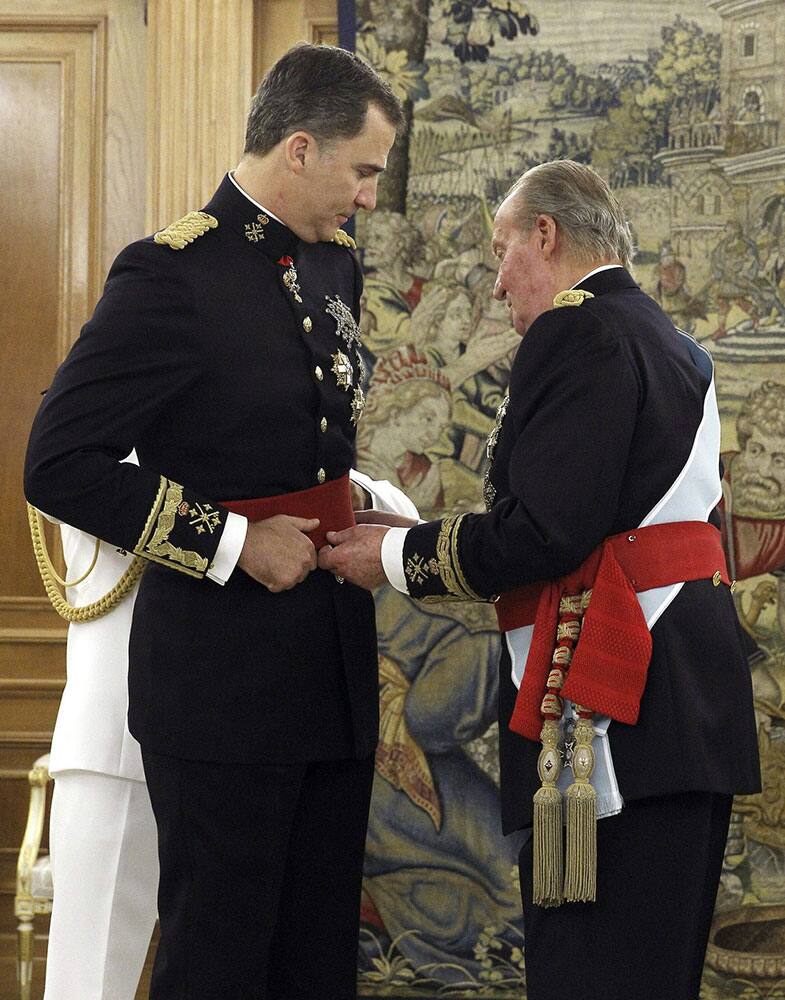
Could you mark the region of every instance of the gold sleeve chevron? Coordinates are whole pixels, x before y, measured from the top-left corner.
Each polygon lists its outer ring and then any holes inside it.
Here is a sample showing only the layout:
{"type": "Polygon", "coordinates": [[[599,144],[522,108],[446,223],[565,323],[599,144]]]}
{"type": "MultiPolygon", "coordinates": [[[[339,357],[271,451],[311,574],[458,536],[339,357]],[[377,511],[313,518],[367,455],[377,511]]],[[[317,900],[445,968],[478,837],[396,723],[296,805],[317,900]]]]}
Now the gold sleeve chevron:
{"type": "Polygon", "coordinates": [[[195,577],[203,578],[209,567],[209,559],[195,551],[184,549],[171,543],[169,538],[174,529],[178,510],[183,503],[183,486],[161,476],[158,492],[141,536],[134,550],[135,554],[195,577]]]}
{"type": "Polygon", "coordinates": [[[458,542],[461,528],[464,518],[468,515],[464,513],[459,515],[451,515],[443,520],[436,543],[436,555],[439,573],[443,584],[450,595],[461,600],[482,601],[487,599],[476,593],[469,585],[460,563],[458,542]]]}
{"type": "Polygon", "coordinates": [[[333,237],[332,242],[344,247],[354,250],[356,249],[356,242],[350,235],[341,229],[338,229],[333,237]]]}
{"type": "Polygon", "coordinates": [[[175,250],[181,250],[211,229],[218,228],[218,220],[210,214],[200,211],[193,211],[188,213],[180,219],[155,234],[153,238],[155,243],[162,245],[166,245],[175,250]]]}
{"type": "Polygon", "coordinates": [[[570,289],[559,292],[556,296],[553,301],[554,308],[574,306],[580,306],[585,300],[594,298],[593,293],[582,289],[570,289]]]}

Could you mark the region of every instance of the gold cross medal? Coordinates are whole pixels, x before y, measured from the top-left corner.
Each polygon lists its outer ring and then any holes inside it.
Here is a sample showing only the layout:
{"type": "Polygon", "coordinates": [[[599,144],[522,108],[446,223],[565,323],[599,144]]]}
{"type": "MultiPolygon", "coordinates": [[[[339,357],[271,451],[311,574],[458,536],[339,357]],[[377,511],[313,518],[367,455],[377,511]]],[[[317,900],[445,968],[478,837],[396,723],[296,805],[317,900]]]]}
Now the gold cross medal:
{"type": "Polygon", "coordinates": [[[338,386],[346,391],[353,385],[353,372],[350,360],[342,351],[338,350],[332,357],[333,362],[332,371],[336,376],[338,386]]]}

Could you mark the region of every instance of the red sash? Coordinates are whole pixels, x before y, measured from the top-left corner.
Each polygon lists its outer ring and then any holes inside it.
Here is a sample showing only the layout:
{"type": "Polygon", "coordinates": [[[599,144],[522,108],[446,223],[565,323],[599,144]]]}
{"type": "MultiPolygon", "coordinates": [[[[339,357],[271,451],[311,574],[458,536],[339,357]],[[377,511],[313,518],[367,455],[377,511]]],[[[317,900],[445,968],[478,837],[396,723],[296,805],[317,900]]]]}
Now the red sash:
{"type": "Polygon", "coordinates": [[[719,531],[706,522],[687,521],[652,525],[607,538],[575,571],[560,579],[525,586],[503,594],[496,605],[500,629],[506,631],[534,623],[534,632],[523,678],[509,726],[512,730],[536,742],[542,725],[541,706],[554,651],[560,597],[593,590],[561,695],[596,712],[631,725],[637,721],[651,653],[651,635],[635,593],[692,580],[712,579],[716,586],[730,583],[719,531]]]}
{"type": "Polygon", "coordinates": [[[345,474],[341,478],[304,490],[259,499],[220,501],[230,511],[243,515],[253,522],[281,514],[305,518],[320,518],[319,528],[307,534],[317,550],[326,545],[326,532],[339,531],[356,524],[351,495],[349,474],[345,474]]]}

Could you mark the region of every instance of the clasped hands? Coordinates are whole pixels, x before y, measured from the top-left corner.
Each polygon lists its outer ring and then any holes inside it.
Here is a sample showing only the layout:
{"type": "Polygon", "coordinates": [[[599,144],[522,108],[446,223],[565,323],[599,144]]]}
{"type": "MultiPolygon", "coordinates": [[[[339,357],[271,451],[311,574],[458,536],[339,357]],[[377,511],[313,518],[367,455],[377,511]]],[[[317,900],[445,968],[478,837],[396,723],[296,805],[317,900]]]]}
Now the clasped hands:
{"type": "Polygon", "coordinates": [[[308,519],[285,515],[277,515],[248,525],[245,543],[237,565],[256,580],[275,593],[293,588],[318,567],[344,579],[370,590],[386,582],[381,560],[382,539],[391,526],[409,527],[418,522],[398,515],[374,510],[356,511],[357,526],[337,532],[328,532],[326,544],[318,553],[307,534],[319,526],[319,519],[308,519]]]}

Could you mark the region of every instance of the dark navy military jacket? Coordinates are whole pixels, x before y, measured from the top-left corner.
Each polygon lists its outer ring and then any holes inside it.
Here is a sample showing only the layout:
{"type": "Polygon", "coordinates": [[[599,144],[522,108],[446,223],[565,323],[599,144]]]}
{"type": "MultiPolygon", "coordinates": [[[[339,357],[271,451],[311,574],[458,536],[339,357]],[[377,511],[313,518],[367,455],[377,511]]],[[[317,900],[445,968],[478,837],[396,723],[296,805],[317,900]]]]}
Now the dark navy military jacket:
{"type": "Polygon", "coordinates": [[[33,425],[26,465],[26,494],[33,505],[98,537],[149,559],[136,603],[130,644],[129,723],[132,733],[152,751],[197,759],[238,761],[252,755],[272,760],[329,759],[370,754],[377,740],[377,652],[371,595],[318,569],[293,590],[275,595],[236,568],[224,587],[206,578],[228,516],[220,501],[271,496],[306,489],[344,475],[353,462],[355,427],[362,405],[360,356],[356,334],[362,279],[352,251],[335,243],[307,244],[251,203],[226,177],[204,212],[124,249],[113,264],[101,299],[46,395],[33,425]],[[141,465],[120,464],[134,446],[141,465]]]}
{"type": "MultiPolygon", "coordinates": [[[[508,408],[500,429],[486,495],[491,511],[414,527],[407,533],[404,554],[410,592],[416,596],[489,597],[520,585],[562,576],[577,568],[605,537],[636,528],[679,476],[691,452],[702,417],[708,379],[695,364],[686,340],[652,299],[645,295],[625,270],[616,268],[596,273],[578,285],[594,295],[579,307],[548,310],[533,323],[519,348],[511,373],[508,408]]],[[[740,630],[729,588],[706,581],[687,582],[652,629],[653,652],[637,725],[612,722],[608,735],[621,796],[631,799],[691,790],[746,794],[759,788],[758,759],[749,670],[739,639],[740,630]]],[[[539,746],[509,731],[508,724],[517,691],[510,678],[510,661],[505,649],[500,675],[500,716],[503,818],[506,831],[530,824],[532,795],[539,785],[536,768],[539,746]]]]}

